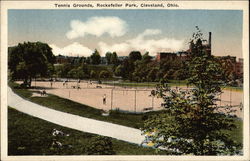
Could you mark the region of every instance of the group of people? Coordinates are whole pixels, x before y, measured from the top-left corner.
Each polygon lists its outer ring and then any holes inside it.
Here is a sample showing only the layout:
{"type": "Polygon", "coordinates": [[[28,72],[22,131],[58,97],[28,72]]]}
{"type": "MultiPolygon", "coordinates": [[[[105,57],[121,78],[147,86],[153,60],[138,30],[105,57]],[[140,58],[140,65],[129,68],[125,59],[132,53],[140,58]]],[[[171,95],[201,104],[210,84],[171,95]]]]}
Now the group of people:
{"type": "Polygon", "coordinates": [[[46,93],[45,89],[44,89],[40,91],[41,96],[45,96],[46,94],[46,93]]]}
{"type": "MultiPolygon", "coordinates": [[[[104,94],[102,98],[103,100],[103,105],[106,105],[106,94],[104,94]]],[[[67,86],[68,84],[68,80],[64,80],[66,81],[63,81],[63,86],[67,86]]],[[[77,81],[77,89],[80,89],[79,83],[81,82],[80,79],[77,81]]],[[[45,95],[46,93],[46,91],[44,90],[41,91],[41,96],[45,95]]],[[[51,82],[50,80],[50,86],[52,89],[53,84],[52,80],[51,82]]],[[[88,83],[92,85],[92,81],[90,80],[88,83]]],[[[99,81],[98,83],[100,83],[99,81]]]]}

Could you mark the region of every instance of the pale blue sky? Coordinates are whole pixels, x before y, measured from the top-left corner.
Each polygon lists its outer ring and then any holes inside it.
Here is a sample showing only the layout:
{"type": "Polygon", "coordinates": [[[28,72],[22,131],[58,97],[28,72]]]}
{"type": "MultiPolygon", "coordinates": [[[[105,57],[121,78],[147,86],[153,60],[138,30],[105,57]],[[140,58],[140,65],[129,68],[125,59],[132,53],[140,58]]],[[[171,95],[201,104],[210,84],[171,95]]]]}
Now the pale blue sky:
{"type": "Polygon", "coordinates": [[[26,41],[40,41],[55,45],[60,48],[62,48],[76,42],[91,50],[96,48],[99,49],[99,43],[104,42],[110,46],[123,43],[136,37],[148,29],[156,29],[161,31],[161,34],[150,35],[150,38],[154,40],[159,39],[161,40],[165,38],[179,40],[184,40],[185,49],[188,45],[188,41],[195,30],[195,26],[199,26],[204,34],[204,38],[208,39],[208,32],[212,31],[212,37],[213,55],[231,55],[241,57],[242,53],[242,11],[236,10],[8,10],[8,45],[14,45],[26,41]],[[88,34],[86,36],[73,39],[67,38],[66,33],[71,30],[70,24],[72,20],[77,20],[85,23],[90,17],[112,17],[117,17],[122,20],[127,24],[126,29],[126,33],[121,36],[112,37],[108,34],[104,34],[99,36],[88,34]]]}

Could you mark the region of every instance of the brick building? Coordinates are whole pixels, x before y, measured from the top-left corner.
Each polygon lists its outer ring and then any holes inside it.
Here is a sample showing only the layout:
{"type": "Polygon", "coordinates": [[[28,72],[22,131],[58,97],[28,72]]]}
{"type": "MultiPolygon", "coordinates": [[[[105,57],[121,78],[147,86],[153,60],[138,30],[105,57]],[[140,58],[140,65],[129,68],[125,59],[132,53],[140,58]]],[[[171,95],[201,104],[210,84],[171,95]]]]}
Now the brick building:
{"type": "MultiPolygon", "coordinates": [[[[189,49],[185,51],[173,52],[161,52],[157,53],[156,57],[156,61],[159,62],[163,59],[171,59],[169,60],[179,59],[183,61],[186,61],[191,53],[192,53],[192,47],[190,43],[189,49]]],[[[210,31],[209,33],[209,39],[207,44],[203,44],[203,48],[207,53],[211,54],[211,48],[212,44],[211,46],[212,33],[210,31]]]]}

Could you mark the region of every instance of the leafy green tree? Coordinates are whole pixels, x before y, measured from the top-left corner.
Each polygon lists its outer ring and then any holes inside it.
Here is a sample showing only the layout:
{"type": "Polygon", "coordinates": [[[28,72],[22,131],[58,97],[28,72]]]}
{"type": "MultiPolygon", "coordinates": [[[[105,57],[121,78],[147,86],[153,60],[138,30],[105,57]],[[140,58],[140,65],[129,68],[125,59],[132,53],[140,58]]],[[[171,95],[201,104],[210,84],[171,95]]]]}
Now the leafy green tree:
{"type": "Polygon", "coordinates": [[[104,70],[102,70],[99,74],[99,78],[107,78],[111,77],[111,75],[108,71],[104,70]]]}
{"type": "Polygon", "coordinates": [[[47,77],[52,75],[53,68],[53,64],[55,61],[55,57],[52,52],[52,50],[49,46],[48,44],[39,42],[24,42],[23,44],[19,43],[16,47],[9,48],[8,57],[8,66],[10,70],[12,78],[13,79],[23,79],[25,85],[26,83],[28,86],[32,86],[31,85],[32,78],[39,76],[47,77]]]}
{"type": "Polygon", "coordinates": [[[154,68],[152,69],[148,72],[147,78],[149,78],[147,80],[151,81],[155,81],[157,72],[157,68],[154,68]]]}
{"type": "Polygon", "coordinates": [[[111,56],[111,60],[110,58],[111,62],[111,64],[115,64],[116,65],[119,61],[118,62],[118,57],[116,52],[113,52],[111,56]]]}
{"type": "Polygon", "coordinates": [[[68,74],[69,71],[72,70],[73,67],[72,66],[70,63],[65,63],[67,64],[63,64],[61,68],[59,68],[60,77],[64,78],[68,78],[69,75],[68,74]]]}
{"type": "Polygon", "coordinates": [[[101,57],[98,51],[97,50],[96,48],[94,52],[90,57],[90,63],[95,65],[100,64],[101,60],[101,57]]]}
{"type": "Polygon", "coordinates": [[[81,68],[82,66],[83,78],[89,78],[90,74],[90,72],[89,65],[88,65],[84,63],[82,63],[81,68]]]}
{"type": "Polygon", "coordinates": [[[149,52],[146,52],[142,57],[142,61],[145,63],[149,63],[152,59],[152,58],[149,54],[149,52]]]}
{"type": "Polygon", "coordinates": [[[121,71],[121,75],[124,79],[128,79],[132,78],[132,74],[134,70],[134,63],[132,62],[128,59],[124,59],[120,67],[120,69],[122,72],[121,71]]]}
{"type": "Polygon", "coordinates": [[[91,64],[91,59],[92,58],[88,57],[86,59],[86,64],[91,64]]]}
{"type": "Polygon", "coordinates": [[[90,144],[87,148],[87,154],[90,155],[114,155],[115,153],[114,149],[113,151],[113,147],[112,140],[110,138],[101,136],[97,136],[97,137],[92,138],[90,142],[90,144]]]}
{"type": "Polygon", "coordinates": [[[68,77],[71,78],[77,78],[77,76],[78,72],[76,68],[71,69],[68,73],[68,77]]]}
{"type": "Polygon", "coordinates": [[[122,76],[122,75],[123,71],[122,73],[123,67],[122,65],[118,65],[115,70],[115,75],[118,76],[122,76]]]}
{"type": "Polygon", "coordinates": [[[164,100],[163,106],[165,109],[160,114],[150,116],[149,118],[145,120],[143,130],[144,133],[150,133],[154,134],[148,137],[155,143],[157,147],[165,148],[173,154],[181,155],[185,154],[200,155],[234,155],[239,153],[242,146],[231,139],[229,135],[222,131],[231,130],[236,127],[234,123],[234,117],[231,112],[218,113],[218,110],[224,108],[217,105],[218,97],[222,92],[220,86],[222,82],[221,77],[222,73],[219,65],[215,59],[211,54],[206,52],[203,48],[202,41],[198,38],[193,44],[192,57],[189,66],[189,70],[190,76],[188,80],[189,84],[193,86],[193,88],[188,90],[178,88],[176,89],[171,89],[164,81],[157,89],[157,95],[164,100]]]}
{"type": "Polygon", "coordinates": [[[129,56],[129,60],[133,62],[135,62],[137,60],[141,60],[142,58],[140,51],[134,51],[130,52],[129,56]]]}
{"type": "Polygon", "coordinates": [[[111,60],[112,54],[111,52],[107,52],[105,56],[107,61],[107,64],[111,64],[111,60]]]}
{"type": "Polygon", "coordinates": [[[96,78],[96,74],[97,75],[95,71],[93,70],[91,70],[90,73],[90,78],[96,78]]]}

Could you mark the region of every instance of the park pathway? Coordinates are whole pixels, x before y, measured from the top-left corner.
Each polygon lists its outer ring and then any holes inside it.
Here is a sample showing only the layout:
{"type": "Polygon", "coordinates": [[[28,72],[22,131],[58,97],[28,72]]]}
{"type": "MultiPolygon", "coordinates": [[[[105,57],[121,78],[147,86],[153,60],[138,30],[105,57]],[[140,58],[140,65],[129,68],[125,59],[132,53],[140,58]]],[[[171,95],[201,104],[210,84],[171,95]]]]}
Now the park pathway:
{"type": "Polygon", "coordinates": [[[85,132],[111,137],[120,140],[128,142],[137,144],[141,144],[144,140],[144,136],[141,135],[141,131],[138,129],[128,127],[116,124],[100,121],[79,116],[51,109],[31,102],[24,99],[19,96],[13,92],[11,88],[8,87],[8,105],[13,108],[19,111],[38,118],[69,128],[74,129],[85,132]]]}

